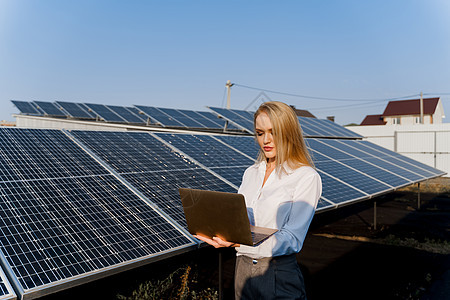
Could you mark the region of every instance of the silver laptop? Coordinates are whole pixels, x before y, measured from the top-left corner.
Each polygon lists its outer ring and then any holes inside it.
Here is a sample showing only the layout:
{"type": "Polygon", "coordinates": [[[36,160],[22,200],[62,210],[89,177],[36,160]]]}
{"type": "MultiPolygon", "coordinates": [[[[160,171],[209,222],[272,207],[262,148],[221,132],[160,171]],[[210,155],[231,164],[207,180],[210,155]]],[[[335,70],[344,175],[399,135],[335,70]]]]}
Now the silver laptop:
{"type": "Polygon", "coordinates": [[[247,213],[244,196],[236,193],[229,193],[194,189],[180,188],[179,191],[189,231],[192,234],[202,235],[211,238],[215,236],[219,237],[227,241],[246,245],[255,246],[261,243],[277,231],[276,229],[263,228],[250,225],[247,213]]]}

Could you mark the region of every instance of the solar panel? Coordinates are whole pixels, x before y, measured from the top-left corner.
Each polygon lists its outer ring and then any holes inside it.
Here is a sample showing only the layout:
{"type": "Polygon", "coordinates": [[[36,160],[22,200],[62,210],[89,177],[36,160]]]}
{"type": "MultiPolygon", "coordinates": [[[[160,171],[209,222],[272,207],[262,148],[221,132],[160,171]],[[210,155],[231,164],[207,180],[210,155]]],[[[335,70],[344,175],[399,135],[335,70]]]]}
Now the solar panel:
{"type": "MultiPolygon", "coordinates": [[[[217,117],[216,117],[216,121],[211,118],[209,118],[197,111],[183,110],[180,109],[179,111],[202,125],[202,127],[206,128],[215,129],[222,129],[225,127],[224,126],[220,124],[220,122],[217,117]]],[[[214,118],[215,116],[216,115],[214,115],[210,113],[214,118]]]]}
{"type": "MultiPolygon", "coordinates": [[[[327,120],[303,117],[298,117],[303,133],[305,137],[321,137],[344,138],[361,138],[363,137],[335,123],[327,120]]],[[[253,118],[254,112],[240,110],[219,108],[215,107],[208,107],[217,114],[230,122],[237,127],[245,130],[249,133],[253,133],[253,118]]]]}
{"type": "MultiPolygon", "coordinates": [[[[218,115],[208,111],[197,111],[195,112],[201,115],[211,121],[219,124],[220,128],[224,129],[227,122],[227,121],[222,118],[219,118],[218,115]]],[[[232,124],[234,123],[228,123],[227,125],[227,129],[231,129],[235,130],[236,129],[240,129],[236,126],[232,124]]]]}
{"type": "Polygon", "coordinates": [[[250,120],[241,116],[239,113],[235,113],[234,110],[214,107],[207,107],[210,109],[214,112],[221,116],[225,119],[232,123],[239,128],[240,128],[252,134],[254,130],[253,121],[250,120]]]}
{"type": "Polygon", "coordinates": [[[241,152],[256,160],[259,152],[259,146],[256,141],[254,137],[245,136],[225,135],[217,135],[213,137],[227,144],[241,152]]]}
{"type": "Polygon", "coordinates": [[[114,112],[109,109],[104,105],[100,104],[84,103],[85,106],[91,111],[107,122],[113,122],[124,123],[127,121],[121,117],[114,112]]]}
{"type": "Polygon", "coordinates": [[[127,107],[127,109],[133,113],[141,119],[144,123],[148,123],[148,116],[143,113],[138,109],[137,108],[132,106],[133,107],[127,107]]]}
{"type": "Polygon", "coordinates": [[[310,137],[322,137],[345,138],[363,138],[354,132],[343,127],[335,123],[328,120],[312,118],[304,117],[298,117],[300,123],[304,132],[304,135],[310,137]]]}
{"type": "Polygon", "coordinates": [[[398,163],[407,168],[414,166],[414,170],[420,169],[419,172],[424,172],[420,170],[428,171],[423,173],[427,176],[441,176],[446,173],[440,170],[439,170],[427,165],[414,160],[408,157],[374,144],[367,141],[360,141],[354,145],[356,147],[375,156],[380,156],[380,153],[383,158],[388,160],[394,163],[398,163]]]}
{"type": "Polygon", "coordinates": [[[144,113],[150,118],[151,123],[156,123],[166,127],[166,126],[171,127],[185,127],[184,125],[168,115],[159,109],[155,107],[143,106],[139,105],[135,105],[136,109],[137,108],[144,113]]]}
{"type": "Polygon", "coordinates": [[[167,133],[155,133],[153,134],[163,139],[193,159],[217,173],[237,187],[240,186],[243,173],[247,167],[254,163],[254,159],[243,153],[241,153],[208,135],[173,134],[167,133]]]}
{"type": "Polygon", "coordinates": [[[125,120],[130,123],[142,123],[144,122],[143,119],[136,115],[125,107],[121,106],[117,106],[107,105],[106,107],[114,112],[118,115],[125,120]]]}
{"type": "Polygon", "coordinates": [[[2,170],[0,180],[0,249],[4,256],[3,264],[9,266],[19,285],[16,290],[27,295],[41,295],[60,289],[86,277],[98,277],[117,269],[129,268],[128,266],[141,264],[155,256],[176,251],[194,245],[190,238],[169,222],[163,215],[156,211],[114,175],[104,168],[91,156],[60,131],[0,128],[0,153],[2,170]]]}
{"type": "Polygon", "coordinates": [[[382,185],[376,184],[380,189],[379,191],[389,190],[394,187],[402,186],[411,182],[408,179],[398,175],[393,171],[382,168],[378,165],[365,160],[364,157],[351,155],[342,148],[337,140],[317,139],[308,139],[309,146],[327,157],[331,157],[335,160],[339,161],[339,163],[361,172],[384,183],[384,190],[382,185]]]}
{"type": "Polygon", "coordinates": [[[0,268],[0,300],[9,300],[16,299],[16,296],[11,285],[8,280],[2,268],[0,268]]]}
{"type": "Polygon", "coordinates": [[[33,115],[41,115],[41,114],[35,107],[32,103],[28,102],[15,100],[11,100],[12,103],[19,109],[20,113],[24,114],[33,115]]]}
{"type": "MultiPolygon", "coordinates": [[[[348,153],[352,155],[361,157],[364,160],[370,162],[379,166],[380,167],[395,173],[396,175],[401,176],[406,179],[410,181],[410,183],[423,180],[434,177],[435,175],[428,171],[421,169],[414,165],[406,163],[394,157],[387,155],[383,156],[376,152],[371,154],[367,149],[362,149],[358,146],[361,144],[357,141],[348,140],[339,140],[339,148],[348,153]]],[[[420,165],[419,161],[415,165],[420,165]]]]}
{"type": "Polygon", "coordinates": [[[55,104],[58,106],[62,107],[63,110],[70,116],[74,118],[87,119],[95,119],[95,116],[91,115],[90,113],[77,103],[69,102],[56,101],[55,104]]]}
{"type": "Polygon", "coordinates": [[[166,108],[157,108],[160,110],[169,116],[169,117],[174,119],[182,124],[186,127],[193,128],[204,128],[204,126],[200,123],[186,115],[180,112],[179,110],[166,108]]]}
{"type": "Polygon", "coordinates": [[[68,115],[62,111],[56,106],[55,107],[54,103],[49,102],[37,101],[33,101],[34,104],[41,110],[42,110],[45,115],[52,116],[56,116],[65,117],[68,115]]]}
{"type": "Polygon", "coordinates": [[[237,191],[233,187],[227,184],[189,159],[163,143],[152,135],[147,133],[127,132],[105,132],[71,131],[72,135],[90,149],[99,157],[166,213],[181,225],[186,226],[178,191],[179,187],[186,187],[202,189],[210,189],[222,191],[237,191]]]}

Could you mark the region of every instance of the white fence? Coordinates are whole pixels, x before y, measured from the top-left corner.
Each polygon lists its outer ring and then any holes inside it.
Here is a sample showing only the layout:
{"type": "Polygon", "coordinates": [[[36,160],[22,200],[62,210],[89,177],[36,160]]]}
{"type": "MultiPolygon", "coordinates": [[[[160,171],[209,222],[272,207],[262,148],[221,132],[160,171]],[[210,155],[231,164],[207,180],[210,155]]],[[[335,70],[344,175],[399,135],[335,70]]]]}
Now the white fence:
{"type": "Polygon", "coordinates": [[[386,148],[394,151],[440,170],[446,172],[448,178],[450,171],[450,123],[442,123],[444,124],[421,125],[406,126],[402,125],[386,126],[387,125],[377,126],[348,126],[347,128],[365,137],[364,139],[386,148]]]}

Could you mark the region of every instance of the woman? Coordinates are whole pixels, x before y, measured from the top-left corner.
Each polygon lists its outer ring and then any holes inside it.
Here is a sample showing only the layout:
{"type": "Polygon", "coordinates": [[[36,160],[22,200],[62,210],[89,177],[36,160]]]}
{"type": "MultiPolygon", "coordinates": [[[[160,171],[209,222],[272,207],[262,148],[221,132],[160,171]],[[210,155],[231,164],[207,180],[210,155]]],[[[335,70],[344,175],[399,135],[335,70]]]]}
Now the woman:
{"type": "Polygon", "coordinates": [[[313,217],[322,188],[320,176],[314,169],[303,138],[298,119],[292,108],[282,102],[265,102],[259,107],[254,116],[254,123],[257,142],[260,147],[260,151],[257,163],[246,170],[243,176],[243,180],[238,192],[244,195],[251,225],[278,229],[279,231],[258,246],[254,247],[239,245],[214,237],[212,239],[201,236],[196,237],[217,248],[222,247],[236,247],[237,254],[235,274],[235,299],[302,299],[306,298],[303,278],[295,256],[301,249],[309,226],[313,217]]]}

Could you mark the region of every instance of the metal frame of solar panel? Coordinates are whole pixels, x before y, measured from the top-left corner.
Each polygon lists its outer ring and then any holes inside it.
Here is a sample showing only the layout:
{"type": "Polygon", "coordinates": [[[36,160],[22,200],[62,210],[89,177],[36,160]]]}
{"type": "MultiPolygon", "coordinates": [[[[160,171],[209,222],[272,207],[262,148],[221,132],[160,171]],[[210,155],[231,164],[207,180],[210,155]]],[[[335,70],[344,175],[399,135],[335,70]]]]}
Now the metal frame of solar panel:
{"type": "Polygon", "coordinates": [[[62,131],[54,130],[7,128],[0,128],[0,250],[2,254],[2,263],[12,276],[12,283],[22,299],[31,298],[51,293],[59,290],[196,248],[196,243],[189,234],[164,213],[151,206],[149,201],[121,178],[112,173],[62,131]]]}
{"type": "Polygon", "coordinates": [[[16,100],[11,100],[11,101],[16,107],[20,112],[21,114],[32,115],[37,115],[35,116],[41,115],[41,111],[40,113],[33,104],[29,102],[16,100]]]}
{"type": "Polygon", "coordinates": [[[55,117],[66,117],[69,116],[60,109],[53,103],[51,102],[37,101],[33,101],[33,103],[36,107],[42,111],[44,115],[55,117]]]}
{"type": "MultiPolygon", "coordinates": [[[[6,275],[1,266],[0,267],[0,300],[12,300],[17,298],[17,297],[13,289],[13,288],[8,280],[6,275]]],[[[2,255],[0,252],[0,256],[2,255]]]]}
{"type": "Polygon", "coordinates": [[[86,119],[96,119],[95,116],[91,115],[85,108],[78,103],[70,102],[56,101],[55,104],[61,107],[67,114],[68,115],[73,118],[86,119]]]}

